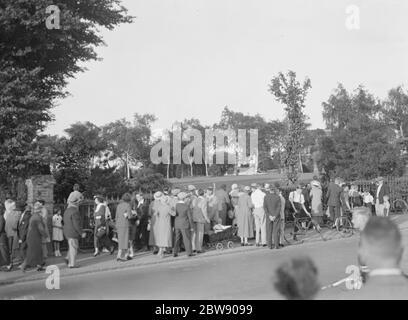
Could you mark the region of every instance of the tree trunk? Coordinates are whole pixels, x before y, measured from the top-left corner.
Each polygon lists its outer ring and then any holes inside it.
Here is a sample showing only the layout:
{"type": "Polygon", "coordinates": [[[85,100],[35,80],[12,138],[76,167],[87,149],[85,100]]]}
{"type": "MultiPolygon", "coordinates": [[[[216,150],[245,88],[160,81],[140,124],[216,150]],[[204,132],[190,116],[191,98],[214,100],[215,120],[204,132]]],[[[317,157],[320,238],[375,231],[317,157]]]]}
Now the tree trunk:
{"type": "Polygon", "coordinates": [[[303,173],[303,168],[301,156],[300,151],[299,154],[299,164],[300,168],[299,172],[302,173],[303,173]]]}
{"type": "Polygon", "coordinates": [[[167,170],[167,179],[169,179],[170,164],[170,155],[168,159],[167,170]]]}

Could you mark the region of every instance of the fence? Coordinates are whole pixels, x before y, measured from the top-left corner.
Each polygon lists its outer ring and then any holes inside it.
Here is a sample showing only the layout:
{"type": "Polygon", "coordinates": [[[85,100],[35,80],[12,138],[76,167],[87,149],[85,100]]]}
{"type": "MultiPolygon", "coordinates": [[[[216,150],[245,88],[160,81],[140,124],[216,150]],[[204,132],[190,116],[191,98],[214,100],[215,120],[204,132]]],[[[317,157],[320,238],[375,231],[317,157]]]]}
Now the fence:
{"type": "MultiPolygon", "coordinates": [[[[399,207],[394,207],[394,203],[398,200],[404,200],[406,203],[408,200],[408,177],[405,176],[401,177],[393,177],[389,176],[384,178],[384,183],[388,185],[390,190],[390,201],[393,210],[399,210],[399,207]]],[[[368,190],[372,195],[375,195],[377,187],[373,180],[359,180],[352,183],[357,185],[360,191],[368,190]]]]}
{"type": "MultiPolygon", "coordinates": [[[[403,203],[396,200],[402,200],[408,203],[408,176],[398,177],[394,177],[390,176],[384,178],[384,183],[388,185],[390,190],[390,200],[391,208],[394,212],[403,211],[407,211],[408,207],[405,207],[403,203]]],[[[374,196],[377,190],[377,186],[374,180],[358,180],[351,183],[357,185],[360,192],[367,190],[374,196]]],[[[289,193],[295,189],[294,187],[286,186],[282,188],[282,192],[285,199],[288,199],[289,193]]],[[[327,185],[322,185],[323,193],[323,199],[326,199],[327,185]]]]}
{"type": "MultiPolygon", "coordinates": [[[[93,200],[83,200],[79,206],[79,210],[81,219],[81,224],[83,229],[94,229],[94,214],[96,205],[93,200]]],[[[112,219],[115,219],[116,208],[120,201],[119,199],[108,199],[107,201],[109,209],[110,210],[112,219]]],[[[85,237],[87,238],[80,240],[80,249],[90,249],[94,247],[94,243],[92,238],[85,237]]],[[[63,214],[67,207],[66,203],[61,204],[54,204],[54,210],[61,210],[62,214],[63,214]]],[[[150,202],[152,198],[152,194],[145,194],[145,201],[150,202]]],[[[65,239],[61,245],[61,249],[67,249],[67,244],[65,239]]]]}
{"type": "MultiPolygon", "coordinates": [[[[95,202],[92,200],[85,200],[80,204],[79,209],[81,219],[82,229],[93,229],[93,220],[94,220],[93,216],[95,209],[95,202]]],[[[80,240],[80,249],[89,249],[94,247],[93,239],[87,238],[80,240]]],[[[110,210],[112,218],[115,218],[116,207],[120,200],[108,200],[108,206],[110,210]]],[[[62,204],[54,204],[54,210],[61,210],[62,214],[63,214],[67,207],[66,203],[62,204]]],[[[61,249],[67,249],[67,244],[65,239],[61,245],[61,249]]]]}

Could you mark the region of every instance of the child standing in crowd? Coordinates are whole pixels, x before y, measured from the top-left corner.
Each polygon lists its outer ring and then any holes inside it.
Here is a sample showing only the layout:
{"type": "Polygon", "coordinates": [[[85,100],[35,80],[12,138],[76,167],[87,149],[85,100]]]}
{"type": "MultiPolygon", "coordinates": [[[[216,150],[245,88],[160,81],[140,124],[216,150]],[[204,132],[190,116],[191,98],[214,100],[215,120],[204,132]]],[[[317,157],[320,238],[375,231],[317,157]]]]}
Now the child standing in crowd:
{"type": "Polygon", "coordinates": [[[358,190],[358,186],[356,185],[352,185],[350,189],[351,208],[359,207],[363,206],[362,198],[358,190]]]}
{"type": "Polygon", "coordinates": [[[54,253],[56,257],[61,257],[60,248],[60,242],[62,242],[64,238],[63,235],[63,231],[62,222],[63,218],[62,217],[61,211],[62,210],[58,209],[57,210],[53,216],[52,221],[52,225],[53,229],[52,234],[52,238],[54,245],[54,253]]]}
{"type": "Polygon", "coordinates": [[[388,195],[384,195],[383,200],[384,198],[384,217],[388,217],[389,216],[390,206],[389,197],[388,195]]]}
{"type": "Polygon", "coordinates": [[[369,208],[371,213],[372,210],[372,207],[374,203],[374,199],[372,195],[370,194],[369,190],[365,189],[363,196],[363,200],[364,206],[369,208]]]}

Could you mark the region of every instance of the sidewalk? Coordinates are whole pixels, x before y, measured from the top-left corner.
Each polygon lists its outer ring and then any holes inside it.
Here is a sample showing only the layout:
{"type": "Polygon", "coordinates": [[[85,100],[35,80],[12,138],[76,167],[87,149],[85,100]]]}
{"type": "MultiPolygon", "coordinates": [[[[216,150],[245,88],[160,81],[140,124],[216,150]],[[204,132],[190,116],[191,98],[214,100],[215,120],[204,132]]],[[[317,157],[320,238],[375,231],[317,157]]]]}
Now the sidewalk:
{"type": "MultiPolygon", "coordinates": [[[[142,252],[136,253],[135,257],[131,260],[126,262],[116,262],[116,252],[112,256],[108,253],[104,253],[97,257],[93,257],[92,252],[79,254],[77,262],[80,268],[68,269],[65,263],[63,257],[51,257],[47,259],[47,265],[55,265],[59,267],[61,278],[104,271],[134,268],[164,264],[171,264],[184,262],[190,259],[202,259],[221,255],[248,252],[255,250],[267,250],[264,248],[260,248],[253,246],[242,247],[239,243],[235,243],[235,247],[231,249],[215,250],[209,250],[194,257],[188,257],[182,252],[179,257],[175,258],[171,255],[166,255],[165,258],[160,258],[150,252],[142,252]]],[[[0,292],[1,286],[21,282],[27,282],[45,279],[50,275],[44,272],[39,272],[34,269],[23,273],[20,269],[9,272],[0,272],[0,292]]],[[[390,217],[403,229],[408,229],[408,215],[399,215],[390,217]]],[[[304,244],[308,243],[321,242],[322,240],[319,234],[311,232],[307,238],[302,239],[304,244]]],[[[324,237],[329,241],[338,239],[340,242],[342,238],[336,231],[326,230],[324,237]]],[[[296,245],[286,247],[280,250],[286,250],[291,247],[295,247],[296,245]]],[[[356,233],[353,237],[357,237],[356,233]]]]}

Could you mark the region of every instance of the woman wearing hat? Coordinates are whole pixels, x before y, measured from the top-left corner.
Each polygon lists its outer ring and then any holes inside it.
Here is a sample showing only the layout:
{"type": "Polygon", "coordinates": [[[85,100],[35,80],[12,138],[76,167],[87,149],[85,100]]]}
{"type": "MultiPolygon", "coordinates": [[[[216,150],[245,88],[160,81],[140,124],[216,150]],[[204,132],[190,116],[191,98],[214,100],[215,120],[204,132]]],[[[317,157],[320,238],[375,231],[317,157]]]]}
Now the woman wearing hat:
{"type": "Polygon", "coordinates": [[[166,248],[172,247],[172,237],[171,222],[171,218],[175,213],[171,208],[167,200],[163,193],[159,191],[154,194],[154,201],[150,209],[151,221],[151,230],[150,234],[151,236],[149,244],[158,247],[158,256],[163,259],[166,248]]]}
{"type": "Polygon", "coordinates": [[[241,246],[248,246],[248,238],[252,238],[254,233],[253,227],[252,212],[253,204],[250,196],[249,195],[251,188],[247,186],[244,187],[244,191],[239,194],[237,209],[237,215],[238,235],[241,239],[241,246]]]}
{"type": "Polygon", "coordinates": [[[37,267],[37,271],[42,271],[45,264],[44,260],[43,245],[43,240],[48,234],[45,227],[44,220],[41,215],[42,211],[42,206],[38,201],[34,205],[33,213],[30,219],[29,224],[27,238],[27,248],[26,257],[24,261],[21,266],[21,268],[24,272],[28,267],[37,267]]]}
{"type": "Polygon", "coordinates": [[[95,251],[94,256],[99,255],[102,248],[104,247],[110,249],[110,253],[112,254],[114,250],[114,247],[111,242],[109,238],[107,233],[106,212],[106,206],[104,202],[104,198],[100,195],[94,196],[96,206],[94,216],[94,222],[95,226],[94,235],[94,245],[95,251]]]}
{"type": "Polygon", "coordinates": [[[133,259],[129,255],[129,222],[128,220],[132,213],[131,204],[131,195],[128,193],[124,193],[121,200],[116,209],[116,213],[115,217],[116,221],[116,227],[118,238],[118,250],[117,261],[125,261],[133,259]]]}
{"type": "Polygon", "coordinates": [[[311,198],[311,214],[313,219],[316,224],[316,225],[320,225],[323,221],[323,209],[322,198],[323,194],[321,185],[319,181],[315,180],[314,179],[311,183],[310,200],[311,198]]]}
{"type": "Polygon", "coordinates": [[[232,225],[236,225],[237,221],[237,219],[238,203],[240,192],[238,186],[235,189],[230,192],[231,202],[232,209],[231,207],[231,209],[233,217],[232,218],[232,225]]]}
{"type": "Polygon", "coordinates": [[[156,220],[157,220],[157,215],[154,214],[155,208],[159,206],[160,198],[162,197],[163,193],[159,191],[157,191],[153,196],[154,200],[150,203],[149,208],[149,215],[148,213],[149,219],[148,227],[149,233],[149,239],[148,246],[153,248],[153,254],[157,254],[158,252],[156,241],[156,239],[158,232],[156,220]]]}

